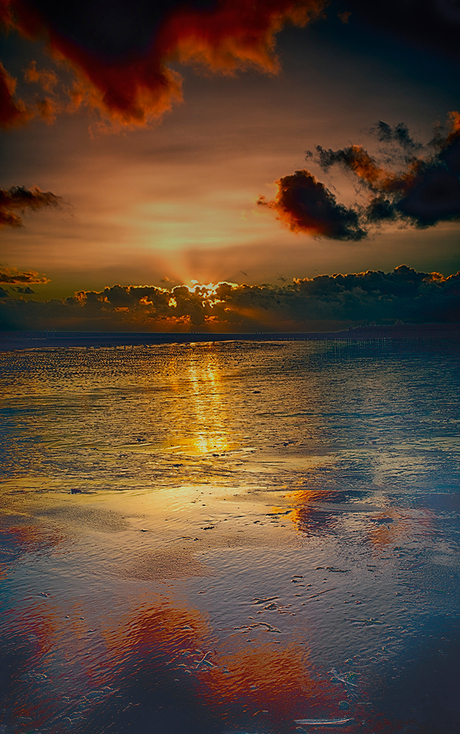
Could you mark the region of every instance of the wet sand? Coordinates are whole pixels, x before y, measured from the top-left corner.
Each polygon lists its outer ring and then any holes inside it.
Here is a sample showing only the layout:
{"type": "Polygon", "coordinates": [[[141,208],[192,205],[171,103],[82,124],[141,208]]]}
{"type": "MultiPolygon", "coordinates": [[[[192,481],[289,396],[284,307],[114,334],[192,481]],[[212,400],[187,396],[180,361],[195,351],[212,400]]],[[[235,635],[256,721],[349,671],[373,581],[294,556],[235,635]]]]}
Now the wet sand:
{"type": "Polygon", "coordinates": [[[252,734],[333,731],[392,734],[396,732],[455,734],[459,724],[458,527],[458,441],[455,434],[456,367],[451,355],[435,357],[435,364],[410,356],[413,372],[402,384],[399,357],[382,370],[382,352],[368,354],[360,363],[334,351],[305,354],[303,346],[282,345],[264,366],[245,374],[241,352],[222,355],[213,345],[163,357],[164,371],[154,379],[139,368],[152,362],[147,353],[130,373],[111,353],[105,355],[105,367],[88,356],[91,379],[85,383],[80,369],[69,375],[69,359],[44,357],[41,371],[54,370],[54,384],[35,378],[26,395],[27,374],[16,373],[7,386],[5,476],[2,486],[1,725],[5,733],[119,732],[252,734]],[[369,392],[364,402],[354,402],[350,379],[355,379],[357,399],[378,369],[381,393],[369,392]],[[428,387],[443,369],[444,403],[428,387]],[[288,354],[291,368],[285,379],[271,370],[288,354]],[[347,399],[337,396],[338,382],[349,386],[347,399]],[[390,398],[399,390],[397,406],[390,398]]]}

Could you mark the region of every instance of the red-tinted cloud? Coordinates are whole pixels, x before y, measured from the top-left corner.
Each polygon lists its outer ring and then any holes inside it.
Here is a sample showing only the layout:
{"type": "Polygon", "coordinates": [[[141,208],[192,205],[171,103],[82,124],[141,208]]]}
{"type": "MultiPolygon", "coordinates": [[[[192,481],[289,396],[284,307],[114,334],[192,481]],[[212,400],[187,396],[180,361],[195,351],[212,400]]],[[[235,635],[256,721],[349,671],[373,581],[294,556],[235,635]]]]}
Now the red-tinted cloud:
{"type": "Polygon", "coordinates": [[[57,74],[52,70],[47,69],[43,70],[37,69],[36,61],[32,61],[24,73],[24,77],[27,82],[39,84],[45,92],[52,93],[58,82],[57,74]]]}
{"type": "Polygon", "coordinates": [[[14,95],[16,87],[16,80],[10,76],[0,62],[0,128],[5,129],[16,127],[21,125],[27,123],[34,114],[26,106],[23,101],[15,99],[14,95]]]}
{"type": "Polygon", "coordinates": [[[0,128],[7,129],[18,127],[25,124],[38,115],[48,123],[54,122],[57,114],[64,107],[58,101],[53,93],[53,89],[58,80],[56,74],[51,70],[38,70],[33,60],[25,72],[24,77],[27,82],[39,84],[47,95],[43,97],[37,96],[35,100],[27,104],[22,100],[15,97],[17,82],[0,63],[0,128]]]}
{"type": "Polygon", "coordinates": [[[279,66],[274,51],[274,35],[287,23],[303,25],[322,10],[324,0],[238,0],[193,0],[187,3],[172,1],[125,0],[111,1],[72,0],[64,4],[55,0],[0,0],[0,18],[7,27],[14,28],[29,39],[44,39],[55,58],[65,60],[73,69],[79,81],[79,97],[111,119],[120,123],[142,125],[169,110],[174,100],[181,100],[181,76],[166,65],[171,62],[185,63],[227,73],[252,65],[273,73],[279,66]]]}
{"type": "Polygon", "coordinates": [[[22,226],[22,219],[20,214],[29,209],[36,210],[51,206],[58,206],[62,199],[49,191],[43,193],[37,186],[30,189],[19,186],[15,186],[8,189],[0,189],[0,226],[4,225],[14,227],[18,227],[22,226]]]}

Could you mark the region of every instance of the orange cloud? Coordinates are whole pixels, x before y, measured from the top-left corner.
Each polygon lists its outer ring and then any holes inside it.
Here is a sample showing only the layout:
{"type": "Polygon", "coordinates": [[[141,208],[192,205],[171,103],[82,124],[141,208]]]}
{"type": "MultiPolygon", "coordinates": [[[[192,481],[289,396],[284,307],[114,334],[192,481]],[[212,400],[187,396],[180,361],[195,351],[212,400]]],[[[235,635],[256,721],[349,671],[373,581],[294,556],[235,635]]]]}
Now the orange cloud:
{"type": "Polygon", "coordinates": [[[34,270],[20,271],[15,268],[4,267],[0,267],[0,283],[13,284],[41,284],[50,282],[48,278],[34,270]]]}
{"type": "Polygon", "coordinates": [[[11,77],[0,62],[0,128],[5,129],[16,127],[26,123],[33,117],[33,113],[26,106],[22,100],[16,100],[14,97],[16,86],[16,80],[11,77]]]}
{"type": "MultiPolygon", "coordinates": [[[[73,68],[79,83],[79,90],[88,106],[96,108],[106,117],[120,124],[144,125],[169,110],[174,102],[181,100],[181,76],[167,64],[177,62],[199,66],[215,71],[230,73],[241,67],[254,66],[269,72],[277,71],[278,61],[274,53],[275,35],[286,23],[302,26],[321,12],[325,0],[255,0],[251,4],[244,0],[229,0],[207,3],[197,0],[186,5],[178,2],[165,3],[162,7],[142,0],[133,4],[123,0],[112,9],[110,18],[97,6],[83,1],[67,3],[64,9],[26,0],[0,0],[0,19],[7,28],[14,28],[27,38],[44,40],[53,56],[73,68]]],[[[34,76],[33,68],[28,75],[34,76]]]]}
{"type": "Polygon", "coordinates": [[[24,73],[24,77],[27,82],[40,84],[45,92],[52,92],[58,81],[56,73],[51,70],[37,70],[36,61],[32,61],[24,73]]]}

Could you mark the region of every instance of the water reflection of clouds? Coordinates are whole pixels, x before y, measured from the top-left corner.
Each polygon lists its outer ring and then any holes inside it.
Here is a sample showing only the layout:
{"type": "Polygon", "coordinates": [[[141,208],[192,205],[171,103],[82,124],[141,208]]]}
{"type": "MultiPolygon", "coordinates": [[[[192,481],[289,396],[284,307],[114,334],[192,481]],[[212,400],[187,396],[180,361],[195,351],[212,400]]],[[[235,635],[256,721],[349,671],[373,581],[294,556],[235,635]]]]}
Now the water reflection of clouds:
{"type": "MultiPolygon", "coordinates": [[[[35,524],[18,523],[14,512],[12,512],[10,523],[7,518],[2,518],[2,527],[0,527],[0,579],[7,578],[11,569],[11,564],[19,559],[25,554],[44,553],[57,546],[64,540],[64,536],[56,529],[49,531],[35,524]]],[[[8,498],[2,497],[4,508],[3,512],[7,515],[6,503],[8,498]]]]}
{"type": "Polygon", "coordinates": [[[322,457],[311,457],[304,469],[300,478],[292,482],[292,490],[284,496],[292,509],[288,516],[299,531],[303,533],[312,535],[335,532],[338,526],[356,506],[356,503],[361,501],[369,495],[370,490],[362,486],[337,487],[336,473],[339,456],[329,455],[322,457]],[[332,478],[327,477],[332,472],[332,478]]]}
{"type": "Polygon", "coordinates": [[[186,723],[195,716],[200,732],[216,731],[215,724],[234,726],[260,725],[282,727],[292,724],[293,718],[338,713],[342,689],[312,667],[305,640],[280,639],[267,629],[251,629],[249,636],[236,631],[219,638],[206,614],[166,594],[149,594],[149,599],[123,614],[109,608],[99,615],[97,629],[91,629],[88,609],[76,602],[70,610],[56,599],[29,600],[16,615],[16,626],[20,633],[16,673],[7,686],[5,699],[12,725],[24,716],[35,726],[45,726],[47,731],[101,731],[112,726],[114,731],[122,732],[131,726],[160,725],[159,731],[177,732],[177,710],[181,711],[186,723]],[[62,678],[60,672],[63,665],[67,674],[62,678]],[[161,728],[163,716],[169,717],[161,728]]]}
{"type": "Polygon", "coordinates": [[[222,722],[240,725],[246,716],[252,723],[256,717],[272,724],[291,723],[292,717],[304,715],[308,712],[337,710],[337,688],[326,678],[321,678],[311,665],[305,643],[275,639],[267,629],[250,629],[250,635],[244,637],[236,631],[221,640],[212,629],[211,623],[200,611],[162,596],[155,605],[135,610],[123,622],[122,628],[109,631],[105,636],[112,669],[118,669],[121,680],[129,680],[133,670],[141,668],[144,680],[154,680],[163,669],[171,679],[170,697],[176,696],[175,683],[193,690],[195,698],[222,722]]]}
{"type": "Polygon", "coordinates": [[[337,521],[337,510],[329,510],[322,508],[318,508],[318,503],[326,502],[335,499],[336,492],[332,491],[311,489],[303,489],[297,491],[291,492],[286,496],[290,504],[293,508],[288,517],[300,532],[308,534],[311,533],[333,531],[337,521]]]}
{"type": "Polygon", "coordinates": [[[378,513],[370,515],[367,536],[372,547],[374,554],[378,555],[382,552],[386,552],[397,544],[399,545],[432,535],[435,528],[435,515],[427,509],[421,510],[415,510],[398,507],[388,507],[378,513]]]}
{"type": "Polygon", "coordinates": [[[383,552],[399,544],[409,543],[427,537],[434,532],[435,516],[429,509],[416,510],[400,506],[386,505],[380,510],[375,509],[376,502],[367,504],[372,490],[363,491],[303,489],[286,494],[291,510],[287,513],[284,508],[272,508],[273,514],[278,513],[291,520],[299,532],[308,535],[323,535],[334,533],[358,532],[364,543],[370,543],[374,554],[383,552]]]}

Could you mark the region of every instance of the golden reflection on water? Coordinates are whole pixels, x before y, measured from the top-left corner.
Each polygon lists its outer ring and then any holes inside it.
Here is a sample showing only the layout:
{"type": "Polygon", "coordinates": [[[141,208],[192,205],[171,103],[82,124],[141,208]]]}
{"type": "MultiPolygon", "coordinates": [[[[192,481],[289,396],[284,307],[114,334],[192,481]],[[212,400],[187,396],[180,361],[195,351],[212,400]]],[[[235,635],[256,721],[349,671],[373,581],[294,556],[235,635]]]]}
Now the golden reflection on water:
{"type": "Polygon", "coordinates": [[[219,356],[213,345],[201,345],[199,351],[194,348],[188,352],[188,363],[185,370],[186,375],[189,381],[189,409],[193,417],[193,421],[191,425],[187,446],[192,452],[198,454],[219,453],[234,449],[237,445],[231,431],[227,407],[228,403],[224,394],[225,390],[219,356]]]}
{"type": "Polygon", "coordinates": [[[290,519],[296,528],[304,532],[315,529],[322,526],[329,526],[334,522],[330,512],[318,512],[318,503],[331,501],[336,493],[332,490],[303,489],[287,493],[286,497],[293,508],[291,512],[285,514],[286,518],[290,519]]]}

